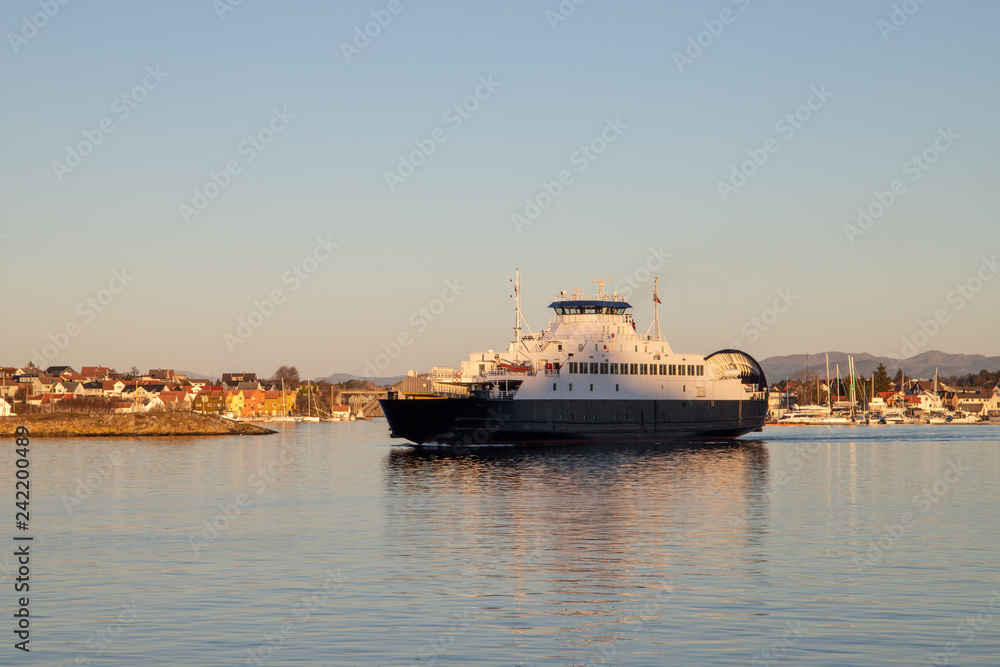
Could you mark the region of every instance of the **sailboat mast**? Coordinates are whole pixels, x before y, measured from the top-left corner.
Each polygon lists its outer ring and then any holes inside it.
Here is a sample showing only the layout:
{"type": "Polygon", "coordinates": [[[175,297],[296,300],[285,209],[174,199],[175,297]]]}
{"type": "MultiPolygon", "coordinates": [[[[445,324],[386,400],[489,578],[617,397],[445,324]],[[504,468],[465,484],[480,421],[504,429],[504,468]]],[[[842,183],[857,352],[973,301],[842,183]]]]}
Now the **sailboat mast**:
{"type": "MultiPolygon", "coordinates": [[[[840,392],[841,385],[839,372],[839,364],[836,364],[836,379],[838,395],[838,403],[841,397],[840,392]]],[[[831,403],[831,413],[832,411],[832,401],[831,403]]]]}
{"type": "Polygon", "coordinates": [[[832,399],[830,389],[830,377],[829,360],[829,356],[826,352],[826,378],[828,401],[828,407],[831,413],[832,411],[832,399]]]}
{"type": "Polygon", "coordinates": [[[848,358],[849,366],[850,397],[851,405],[850,411],[852,420],[855,412],[855,378],[853,357],[849,356],[848,358]]]}

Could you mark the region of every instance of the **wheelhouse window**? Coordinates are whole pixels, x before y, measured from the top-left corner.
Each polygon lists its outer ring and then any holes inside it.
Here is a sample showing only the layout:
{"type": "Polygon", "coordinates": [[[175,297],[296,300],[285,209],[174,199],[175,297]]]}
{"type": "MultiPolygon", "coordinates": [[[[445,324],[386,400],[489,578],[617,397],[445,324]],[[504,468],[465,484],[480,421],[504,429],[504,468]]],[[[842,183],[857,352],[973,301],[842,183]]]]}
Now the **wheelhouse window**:
{"type": "Polygon", "coordinates": [[[660,364],[659,367],[659,374],[662,375],[666,375],[667,373],[667,365],[665,364],[660,364]]]}
{"type": "Polygon", "coordinates": [[[668,371],[669,375],[676,375],[676,365],[672,364],[671,364],[669,365],[668,366],[668,371]]]}
{"type": "Polygon", "coordinates": [[[600,364],[600,374],[604,375],[608,374],[609,370],[609,364],[606,362],[600,364]]]}
{"type": "Polygon", "coordinates": [[[683,376],[685,375],[685,366],[683,365],[678,365],[678,375],[683,376]]]}
{"type": "Polygon", "coordinates": [[[639,374],[642,375],[646,375],[647,373],[647,364],[640,364],[639,369],[639,374]]]}
{"type": "Polygon", "coordinates": [[[569,373],[571,374],[575,374],[577,373],[578,363],[576,362],[569,362],[569,373]]]}
{"type": "Polygon", "coordinates": [[[693,365],[688,365],[687,367],[688,371],[687,375],[691,376],[695,375],[695,366],[693,365]]]}
{"type": "Polygon", "coordinates": [[[598,374],[598,363],[596,362],[591,362],[590,365],[590,374],[598,374]]]}
{"type": "Polygon", "coordinates": [[[618,374],[618,363],[611,363],[610,366],[610,373],[613,374],[618,374]]]}
{"type": "Polygon", "coordinates": [[[638,374],[638,364],[630,364],[629,367],[630,374],[634,375],[638,374]]]}

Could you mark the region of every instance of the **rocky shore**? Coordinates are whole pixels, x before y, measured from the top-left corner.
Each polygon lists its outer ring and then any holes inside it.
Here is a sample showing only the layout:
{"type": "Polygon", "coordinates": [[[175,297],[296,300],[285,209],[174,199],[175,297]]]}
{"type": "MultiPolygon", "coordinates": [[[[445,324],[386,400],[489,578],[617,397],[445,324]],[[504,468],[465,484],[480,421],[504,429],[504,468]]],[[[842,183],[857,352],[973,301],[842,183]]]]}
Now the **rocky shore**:
{"type": "Polygon", "coordinates": [[[15,416],[0,418],[0,435],[13,437],[15,429],[19,426],[26,426],[33,438],[56,437],[172,436],[245,435],[264,435],[276,432],[255,424],[231,421],[218,416],[182,411],[153,411],[148,413],[95,414],[56,413],[37,415],[15,416]]]}

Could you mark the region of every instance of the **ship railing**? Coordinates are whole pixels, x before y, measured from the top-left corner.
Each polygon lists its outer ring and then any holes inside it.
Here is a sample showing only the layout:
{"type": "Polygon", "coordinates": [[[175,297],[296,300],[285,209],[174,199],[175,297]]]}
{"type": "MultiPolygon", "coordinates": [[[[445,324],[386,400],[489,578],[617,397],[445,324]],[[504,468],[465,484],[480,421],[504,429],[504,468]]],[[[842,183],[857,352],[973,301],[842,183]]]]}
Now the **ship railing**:
{"type": "Polygon", "coordinates": [[[582,334],[560,334],[554,335],[550,338],[543,338],[536,341],[539,351],[545,344],[560,343],[564,343],[572,341],[584,341],[609,340],[613,343],[618,342],[647,340],[646,338],[631,331],[627,333],[604,333],[582,334]]]}
{"type": "Polygon", "coordinates": [[[516,390],[502,390],[495,388],[490,392],[490,397],[495,399],[506,400],[512,400],[516,394],[516,390]]]}
{"type": "Polygon", "coordinates": [[[534,375],[536,371],[532,368],[524,371],[502,370],[493,370],[480,373],[478,377],[486,379],[513,377],[525,377],[534,375]]]}
{"type": "Polygon", "coordinates": [[[432,381],[456,381],[461,379],[461,371],[448,367],[433,367],[430,374],[432,381]]]}

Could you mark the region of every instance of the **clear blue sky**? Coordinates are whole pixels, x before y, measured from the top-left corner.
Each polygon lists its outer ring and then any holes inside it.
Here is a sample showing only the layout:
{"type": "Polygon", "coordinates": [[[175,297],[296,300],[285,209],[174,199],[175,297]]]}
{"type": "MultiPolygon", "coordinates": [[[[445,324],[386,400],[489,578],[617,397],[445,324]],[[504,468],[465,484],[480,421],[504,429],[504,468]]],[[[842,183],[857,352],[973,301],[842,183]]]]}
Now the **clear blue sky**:
{"type": "MultiPolygon", "coordinates": [[[[305,376],[361,371],[401,333],[409,343],[380,371],[386,375],[460,362],[471,351],[505,346],[513,319],[509,279],[521,268],[525,316],[536,331],[548,321],[546,306],[555,292],[636,275],[658,248],[662,326],[675,350],[706,352],[738,344],[757,357],[830,349],[900,355],[932,349],[997,355],[1000,275],[981,259],[1000,254],[996,158],[999,153],[1000,4],[989,1],[913,4],[892,25],[894,2],[584,2],[558,23],[559,2],[270,2],[247,0],[220,16],[221,1],[56,4],[11,0],[0,7],[0,83],[4,92],[0,130],[0,257],[5,268],[0,364],[20,365],[49,345],[46,363],[270,373],[280,364],[295,364],[305,376]],[[517,215],[565,170],[568,184],[532,224],[515,228],[517,215]],[[844,230],[897,179],[901,194],[868,229],[844,230]],[[435,148],[403,182],[386,180],[418,143],[435,148]],[[719,193],[749,153],[768,157],[740,187],[719,193]],[[345,56],[344,49],[374,16],[387,23],[365,46],[345,56]],[[237,328],[276,289],[283,299],[254,329],[237,328]],[[195,192],[213,181],[229,182],[195,215],[195,192]],[[461,287],[451,304],[434,303],[454,278],[461,287]],[[936,161],[924,170],[906,162],[927,149],[936,161]],[[937,311],[941,322],[932,336],[914,336],[937,311]],[[593,162],[578,151],[583,145],[601,146],[611,140],[593,162]],[[678,66],[690,40],[706,45],[678,66]],[[83,142],[79,163],[66,153],[83,142]],[[439,310],[432,323],[419,309],[439,310]],[[232,161],[236,174],[219,176],[232,161]]],[[[642,329],[651,318],[650,280],[628,291],[642,329]]]]}

